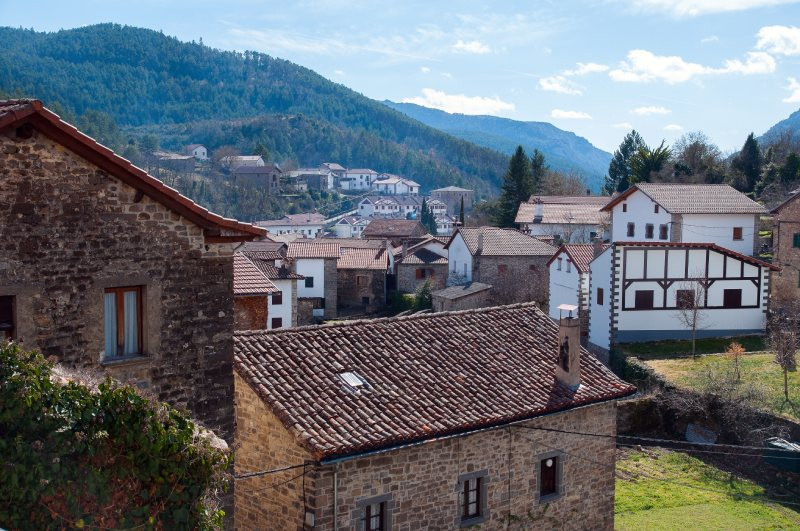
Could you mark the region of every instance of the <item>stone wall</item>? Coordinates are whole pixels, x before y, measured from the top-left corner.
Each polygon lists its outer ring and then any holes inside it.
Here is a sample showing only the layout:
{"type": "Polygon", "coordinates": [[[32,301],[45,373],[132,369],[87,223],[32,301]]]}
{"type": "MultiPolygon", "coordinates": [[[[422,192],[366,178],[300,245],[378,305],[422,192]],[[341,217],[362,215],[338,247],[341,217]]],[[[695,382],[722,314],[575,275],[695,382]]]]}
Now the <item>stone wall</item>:
{"type": "MultiPolygon", "coordinates": [[[[311,455],[297,444],[295,438],[271,412],[246,382],[237,373],[234,378],[236,411],[236,440],[234,472],[237,476],[249,473],[297,465],[311,459],[311,455]]],[[[304,518],[303,499],[303,477],[296,477],[304,471],[299,468],[276,473],[237,479],[234,491],[235,529],[251,530],[264,529],[300,529],[304,518]]],[[[306,503],[315,504],[315,491],[312,474],[307,474],[305,480],[306,503]]]]}
{"type": "Polygon", "coordinates": [[[316,309],[322,308],[323,299],[319,298],[297,298],[296,311],[297,318],[296,321],[296,326],[305,326],[315,324],[316,320],[313,314],[313,310],[316,309]]]}
{"type": "Polygon", "coordinates": [[[35,131],[32,138],[25,140],[0,135],[0,235],[0,295],[15,296],[16,338],[27,348],[36,349],[72,367],[102,367],[108,374],[135,384],[172,405],[188,409],[190,414],[229,442],[234,432],[232,351],[233,307],[232,286],[233,269],[231,244],[206,244],[202,229],[47,138],[35,131]],[[143,356],[124,360],[104,361],[104,289],[127,286],[142,286],[143,356]]]}
{"type": "Polygon", "coordinates": [[[384,309],[386,301],[386,273],[382,270],[373,270],[342,269],[338,271],[338,291],[337,298],[340,309],[362,309],[370,314],[384,309]],[[370,300],[366,306],[363,301],[364,296],[370,300]]]}
{"type": "Polygon", "coordinates": [[[335,319],[337,316],[337,310],[339,305],[338,298],[338,280],[337,259],[330,258],[324,260],[324,294],[325,302],[324,319],[335,319]]]}
{"type": "Polygon", "coordinates": [[[465,212],[471,211],[474,195],[474,193],[471,189],[466,191],[431,191],[431,198],[440,200],[446,204],[448,209],[448,214],[455,218],[457,218],[460,212],[461,197],[464,197],[464,204],[465,212]]]}
{"type": "Polygon", "coordinates": [[[268,303],[267,296],[252,296],[248,297],[234,297],[234,330],[259,330],[267,328],[268,318],[268,303]]]}
{"type": "Polygon", "coordinates": [[[800,233],[800,201],[794,200],[784,205],[774,218],[773,239],[774,244],[773,263],[781,268],[781,271],[771,273],[770,279],[771,285],[771,297],[776,301],[800,300],[800,248],[793,247],[793,237],[795,233],[800,233]]]}
{"type": "Polygon", "coordinates": [[[399,263],[397,267],[398,291],[408,293],[414,293],[426,280],[430,280],[431,290],[438,290],[446,287],[448,271],[448,264],[435,264],[431,265],[413,264],[407,264],[399,263]],[[416,278],[416,272],[419,269],[423,269],[433,271],[433,276],[424,278],[416,278]]]}
{"type": "Polygon", "coordinates": [[[432,304],[434,312],[453,311],[480,308],[486,307],[490,305],[490,299],[491,289],[487,289],[454,299],[432,295],[432,304]]]}
{"type": "Polygon", "coordinates": [[[492,292],[491,299],[493,304],[505,304],[534,301],[546,306],[548,300],[549,292],[549,271],[546,264],[551,256],[486,256],[478,255],[473,258],[473,281],[481,282],[492,285],[492,292]],[[500,271],[500,266],[505,266],[505,273],[500,271]]]}

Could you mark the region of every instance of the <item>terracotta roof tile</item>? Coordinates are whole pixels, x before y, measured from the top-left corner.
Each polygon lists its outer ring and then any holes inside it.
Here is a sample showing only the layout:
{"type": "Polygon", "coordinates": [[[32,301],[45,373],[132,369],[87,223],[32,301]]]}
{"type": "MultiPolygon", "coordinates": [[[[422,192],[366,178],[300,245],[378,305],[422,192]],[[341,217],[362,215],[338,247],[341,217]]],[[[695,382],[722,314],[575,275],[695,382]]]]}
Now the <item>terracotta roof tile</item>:
{"type": "Polygon", "coordinates": [[[405,257],[400,259],[400,263],[408,265],[423,265],[448,264],[448,257],[436,253],[424,247],[420,247],[408,252],[405,257]]]}
{"type": "Polygon", "coordinates": [[[340,244],[330,239],[319,239],[305,240],[301,239],[288,243],[287,257],[292,258],[338,258],[340,255],[340,244]]]}
{"type": "Polygon", "coordinates": [[[387,270],[389,265],[388,254],[384,248],[377,249],[341,247],[340,250],[341,255],[337,263],[337,269],[354,269],[387,270]]]}
{"type": "Polygon", "coordinates": [[[557,356],[556,325],[532,303],[517,305],[271,331],[237,332],[234,338],[235,369],[298,440],[319,459],[339,457],[494,426],[630,395],[636,389],[619,379],[584,349],[581,364],[581,386],[574,393],[559,385],[554,376],[557,356]],[[368,385],[357,391],[345,384],[340,374],[355,371],[368,385]]]}
{"type": "Polygon", "coordinates": [[[556,248],[538,239],[514,229],[491,227],[461,227],[451,237],[447,245],[448,248],[458,234],[462,236],[471,254],[477,254],[481,233],[483,236],[483,247],[481,254],[487,256],[552,256],[556,248]]]}
{"type": "MultiPolygon", "coordinates": [[[[548,262],[548,267],[562,251],[567,253],[572,262],[579,271],[585,273],[589,272],[589,264],[595,258],[594,253],[594,244],[563,244],[548,262]]],[[[602,250],[608,249],[609,244],[602,244],[602,250]]]]}
{"type": "Polygon", "coordinates": [[[272,264],[266,261],[248,256],[256,267],[270,280],[279,280],[304,279],[304,276],[289,271],[288,268],[279,268],[272,264]]]}
{"type": "Polygon", "coordinates": [[[424,235],[426,232],[425,228],[416,220],[395,219],[374,219],[365,228],[361,235],[365,238],[376,237],[401,238],[409,238],[424,235]]]}
{"type": "Polygon", "coordinates": [[[638,183],[629,188],[606,205],[603,210],[609,211],[616,205],[638,190],[642,192],[670,213],[675,214],[703,214],[707,213],[724,214],[763,214],[767,212],[765,208],[727,184],[687,184],[665,183],[638,183]]]}
{"type": "Polygon", "coordinates": [[[568,224],[579,224],[598,225],[608,221],[609,215],[601,210],[606,203],[580,203],[576,204],[564,203],[541,203],[541,210],[542,218],[535,222],[536,203],[521,203],[515,219],[515,223],[568,224]]]}
{"type": "Polygon", "coordinates": [[[234,274],[233,291],[235,296],[260,295],[264,295],[279,291],[277,288],[261,270],[247,257],[240,253],[234,253],[234,274]]]}

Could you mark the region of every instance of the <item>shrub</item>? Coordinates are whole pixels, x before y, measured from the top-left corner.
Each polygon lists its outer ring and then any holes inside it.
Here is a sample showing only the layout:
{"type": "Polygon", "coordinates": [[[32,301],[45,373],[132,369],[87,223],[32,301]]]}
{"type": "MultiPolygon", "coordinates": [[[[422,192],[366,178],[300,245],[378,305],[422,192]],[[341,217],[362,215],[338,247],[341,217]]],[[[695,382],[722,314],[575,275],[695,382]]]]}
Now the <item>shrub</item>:
{"type": "Polygon", "coordinates": [[[0,514],[1,525],[13,529],[52,529],[88,527],[161,529],[182,528],[220,528],[223,514],[216,506],[214,495],[224,487],[229,459],[228,452],[213,447],[191,420],[171,407],[143,397],[132,388],[107,379],[93,389],[76,382],[58,383],[53,377],[53,366],[37,353],[24,351],[12,343],[0,344],[0,514]]]}

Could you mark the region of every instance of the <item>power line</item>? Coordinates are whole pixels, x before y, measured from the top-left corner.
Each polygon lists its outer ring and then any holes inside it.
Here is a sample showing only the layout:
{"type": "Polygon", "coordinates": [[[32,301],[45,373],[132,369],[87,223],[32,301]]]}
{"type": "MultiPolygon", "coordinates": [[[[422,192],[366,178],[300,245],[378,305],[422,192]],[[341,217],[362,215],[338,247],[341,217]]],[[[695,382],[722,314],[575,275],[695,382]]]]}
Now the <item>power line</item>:
{"type": "Polygon", "coordinates": [[[244,474],[234,475],[234,479],[238,480],[272,474],[295,469],[307,466],[308,463],[304,463],[302,464],[294,465],[278,468],[245,473],[244,474]]]}

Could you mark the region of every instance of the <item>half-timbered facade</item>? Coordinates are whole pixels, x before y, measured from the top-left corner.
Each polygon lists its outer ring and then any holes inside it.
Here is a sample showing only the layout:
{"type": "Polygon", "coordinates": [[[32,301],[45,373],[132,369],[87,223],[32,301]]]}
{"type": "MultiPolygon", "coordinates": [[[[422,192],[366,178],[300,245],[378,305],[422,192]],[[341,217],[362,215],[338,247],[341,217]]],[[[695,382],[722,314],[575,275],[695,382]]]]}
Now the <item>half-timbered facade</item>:
{"type": "Polygon", "coordinates": [[[691,307],[698,307],[697,337],[734,336],[764,332],[766,321],[770,274],[776,266],[710,243],[646,242],[616,242],[591,262],[589,340],[592,346],[607,350],[615,343],[689,338],[692,331],[683,318],[691,307]]]}

